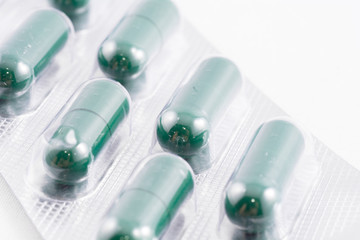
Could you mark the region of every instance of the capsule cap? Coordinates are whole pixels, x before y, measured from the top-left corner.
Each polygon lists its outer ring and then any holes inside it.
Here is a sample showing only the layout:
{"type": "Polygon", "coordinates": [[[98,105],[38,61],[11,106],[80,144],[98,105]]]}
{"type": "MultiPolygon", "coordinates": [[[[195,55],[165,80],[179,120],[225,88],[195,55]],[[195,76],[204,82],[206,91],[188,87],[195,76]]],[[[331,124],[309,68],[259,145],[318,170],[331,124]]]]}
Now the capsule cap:
{"type": "Polygon", "coordinates": [[[18,96],[28,90],[32,83],[34,79],[34,74],[32,66],[31,66],[23,60],[18,57],[17,54],[13,54],[6,50],[1,50],[2,54],[0,54],[0,99],[10,99],[18,96]]]}
{"type": "Polygon", "coordinates": [[[154,24],[160,33],[163,39],[165,39],[171,34],[174,29],[178,24],[180,20],[179,12],[177,8],[173,2],[169,0],[145,0],[140,3],[137,7],[130,15],[135,15],[140,16],[146,19],[154,24]]]}
{"type": "Polygon", "coordinates": [[[212,126],[216,124],[218,120],[222,117],[231,103],[235,96],[240,95],[240,88],[242,85],[242,80],[241,75],[236,65],[228,59],[221,57],[213,57],[203,61],[198,67],[187,83],[179,91],[170,104],[170,107],[178,109],[182,111],[191,112],[194,114],[195,112],[200,113],[208,119],[212,126]]]}
{"type": "Polygon", "coordinates": [[[147,162],[134,180],[128,185],[127,189],[142,189],[150,192],[159,198],[166,206],[170,216],[173,216],[181,204],[192,191],[194,187],[194,182],[191,169],[184,160],[174,155],[168,154],[161,154],[156,156],[147,162]]]}
{"type": "Polygon", "coordinates": [[[128,94],[124,88],[119,84],[110,80],[99,79],[101,80],[96,80],[86,85],[68,111],[82,110],[86,110],[96,115],[100,118],[102,118],[105,123],[107,123],[111,133],[113,133],[120,122],[125,119],[129,112],[130,108],[130,99],[128,94]]]}
{"type": "Polygon", "coordinates": [[[98,60],[100,68],[108,75],[121,82],[126,80],[135,78],[139,76],[145,68],[147,64],[151,59],[161,48],[162,40],[158,29],[147,19],[134,15],[124,17],[115,29],[100,47],[98,54],[98,60]]]}
{"type": "Polygon", "coordinates": [[[81,141],[78,130],[68,126],[61,126],[55,133],[50,141],[46,147],[44,153],[44,166],[49,175],[56,180],[60,180],[64,182],[75,182],[79,181],[83,179],[87,176],[89,166],[93,160],[93,155],[91,150],[91,146],[81,141]]]}

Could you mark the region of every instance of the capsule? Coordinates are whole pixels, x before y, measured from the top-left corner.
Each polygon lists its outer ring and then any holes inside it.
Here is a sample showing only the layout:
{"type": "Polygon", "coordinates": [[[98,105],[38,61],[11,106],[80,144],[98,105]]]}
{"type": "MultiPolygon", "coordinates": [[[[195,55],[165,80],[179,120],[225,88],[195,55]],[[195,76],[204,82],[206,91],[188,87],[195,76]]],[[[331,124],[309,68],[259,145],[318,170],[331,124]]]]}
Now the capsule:
{"type": "Polygon", "coordinates": [[[50,0],[50,4],[51,2],[53,6],[70,16],[79,14],[87,10],[90,0],[50,0]]]}
{"type": "Polygon", "coordinates": [[[193,168],[196,173],[199,169],[208,167],[209,157],[206,153],[207,149],[210,132],[210,126],[214,126],[225,112],[232,100],[239,92],[242,82],[240,73],[235,65],[230,60],[219,57],[213,57],[202,62],[195,73],[187,83],[180,90],[162,112],[158,118],[156,132],[158,141],[161,147],[165,150],[176,154],[187,160],[193,168]],[[197,158],[193,159],[193,156],[199,154],[205,154],[204,158],[197,158]]]}
{"type": "Polygon", "coordinates": [[[261,232],[271,228],[274,224],[274,219],[276,212],[276,208],[279,206],[284,189],[292,173],[304,150],[305,142],[303,134],[296,126],[289,122],[284,120],[272,120],[261,125],[257,131],[242,159],[242,160],[226,190],[225,203],[225,211],[230,221],[246,231],[253,232],[261,232]]]}
{"type": "Polygon", "coordinates": [[[52,6],[58,9],[66,14],[71,20],[74,27],[75,31],[78,31],[83,29],[87,27],[89,21],[90,11],[90,0],[49,0],[52,6]]]}
{"type": "Polygon", "coordinates": [[[56,130],[48,142],[44,152],[44,165],[47,172],[54,179],[64,182],[78,182],[84,179],[87,175],[89,166],[106,143],[115,131],[118,125],[125,119],[129,112],[130,104],[130,100],[128,94],[124,88],[119,84],[110,80],[101,79],[92,82],[85,86],[61,120],[60,126],[56,130]]]}
{"type": "Polygon", "coordinates": [[[23,23],[7,41],[1,46],[0,53],[0,99],[6,99],[13,98],[24,94],[30,87],[35,78],[41,73],[59,51],[63,48],[69,37],[71,29],[66,18],[59,12],[52,10],[41,10],[35,12],[27,19],[23,23]]]}
{"type": "Polygon", "coordinates": [[[193,193],[194,183],[192,172],[189,166],[180,158],[174,155],[168,154],[160,154],[152,157],[143,167],[133,180],[120,194],[117,200],[108,213],[98,235],[99,240],[125,239],[138,240],[146,240],[159,239],[166,229],[185,200],[193,193]]]}
{"type": "Polygon", "coordinates": [[[105,41],[101,45],[98,52],[98,61],[101,69],[106,75],[121,82],[138,77],[144,70],[146,66],[160,50],[164,42],[178,24],[179,20],[179,14],[175,5],[169,0],[142,0],[135,9],[122,19],[105,41]]]}

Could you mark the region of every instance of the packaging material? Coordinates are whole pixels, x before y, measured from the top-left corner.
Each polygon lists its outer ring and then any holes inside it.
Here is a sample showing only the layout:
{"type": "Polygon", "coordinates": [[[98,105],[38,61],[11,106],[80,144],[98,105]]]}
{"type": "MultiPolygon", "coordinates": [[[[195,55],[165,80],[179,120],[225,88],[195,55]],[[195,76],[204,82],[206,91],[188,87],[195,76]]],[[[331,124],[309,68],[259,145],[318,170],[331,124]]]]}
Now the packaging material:
{"type": "Polygon", "coordinates": [[[112,207],[107,214],[101,227],[98,234],[98,239],[156,239],[169,236],[170,240],[175,234],[180,236],[186,223],[191,221],[191,217],[190,213],[195,211],[195,205],[193,200],[187,207],[185,203],[190,202],[194,191],[194,175],[190,166],[181,158],[174,155],[162,153],[162,154],[153,155],[141,162],[127,182],[125,187],[121,192],[112,207]],[[171,224],[178,227],[169,230],[169,225],[174,222],[178,224],[171,224]]]}
{"type": "Polygon", "coordinates": [[[170,1],[155,0],[151,1],[141,1],[137,4],[131,5],[130,9],[126,11],[125,15],[119,17],[116,24],[113,28],[106,36],[98,49],[97,60],[92,77],[110,77],[121,83],[129,92],[134,101],[139,101],[152,95],[160,84],[163,77],[163,71],[156,66],[163,66],[162,69],[171,68],[174,62],[179,61],[187,47],[187,42],[182,39],[183,35],[178,32],[182,25],[179,13],[174,3],[170,1]]]}
{"type": "Polygon", "coordinates": [[[31,239],[38,240],[42,239],[40,234],[26,213],[23,207],[12,191],[7,183],[4,178],[0,174],[0,189],[1,193],[0,198],[0,207],[1,211],[0,224],[0,239],[31,239]]]}
{"type": "MultiPolygon", "coordinates": [[[[164,239],[267,239],[322,240],[337,235],[345,228],[355,226],[360,215],[360,173],[333,153],[311,134],[301,128],[248,80],[241,71],[209,44],[181,15],[165,13],[161,16],[151,16],[150,7],[142,8],[138,4],[171,4],[158,0],[124,1],[107,0],[101,1],[89,0],[88,7],[80,9],[88,14],[81,28],[69,32],[70,44],[57,54],[31,84],[31,100],[22,102],[32,105],[23,111],[14,111],[0,117],[0,171],[21,203],[32,222],[44,239],[101,239],[104,225],[108,229],[120,226],[124,219],[136,220],[142,217],[135,210],[148,209],[150,226],[143,229],[147,234],[157,228],[154,235],[138,235],[164,239]],[[142,68],[127,80],[129,85],[118,79],[112,79],[101,68],[98,61],[99,51],[107,41],[123,31],[133,29],[124,23],[146,18],[144,25],[154,21],[159,28],[159,35],[149,28],[135,39],[147,50],[135,52],[148,54],[142,68]],[[199,123],[207,132],[208,155],[201,155],[207,164],[205,168],[197,168],[186,155],[158,142],[157,125],[167,111],[179,112],[184,104],[186,111],[201,111],[199,123]],[[171,165],[182,161],[186,169],[191,172],[188,162],[196,173],[189,178],[195,183],[192,189],[171,204],[164,203],[163,207],[176,205],[163,222],[151,221],[160,202],[154,200],[151,210],[144,202],[141,196],[127,199],[126,195],[143,193],[145,189],[158,196],[171,192],[169,187],[174,179],[169,177],[171,165]],[[267,217],[259,220],[252,217],[256,208],[247,208],[236,211],[233,219],[226,210],[226,200],[234,197],[229,195],[235,183],[249,184],[253,180],[277,195],[268,207],[267,217]],[[159,155],[174,160],[168,165],[161,163],[165,173],[151,175],[157,184],[152,185],[144,179],[151,164],[159,155]],[[270,134],[267,125],[275,122],[290,124],[288,131],[270,134]],[[280,141],[270,149],[277,149],[273,153],[267,149],[269,134],[280,141]],[[199,82],[200,90],[195,79],[210,78],[214,86],[206,86],[205,80],[199,82]],[[112,85],[106,92],[99,86],[90,88],[99,82],[112,85]],[[265,163],[258,168],[254,165],[259,153],[265,163]],[[124,97],[112,104],[112,92],[121,89],[114,95],[124,97]],[[127,216],[116,218],[118,210],[132,212],[127,216]],[[72,168],[70,156],[77,156],[71,159],[85,164],[72,168]],[[125,207],[139,201],[139,208],[131,211],[125,207]],[[126,118],[128,110],[118,106],[129,101],[130,116],[126,118]],[[232,87],[215,82],[227,80],[236,84],[232,87]],[[111,118],[114,114],[120,119],[118,128],[111,118]],[[252,176],[251,172],[264,175],[264,181],[252,176]],[[121,114],[109,113],[115,109],[123,109],[121,114]],[[244,213],[245,218],[237,220],[238,213],[244,213]],[[267,153],[275,159],[265,158],[261,153],[267,153]],[[216,71],[206,76],[207,67],[213,64],[208,71],[216,71]],[[191,87],[198,96],[191,98],[191,87]],[[220,66],[222,61],[227,62],[225,70],[220,66]],[[158,40],[162,34],[166,35],[160,44],[158,40]],[[80,135],[76,135],[70,127],[77,129],[80,135]],[[85,151],[77,151],[80,144],[85,151]],[[277,166],[272,172],[272,164],[277,166]]],[[[2,18],[0,42],[4,42],[15,33],[26,17],[50,7],[55,2],[46,0],[32,1],[3,1],[0,8],[2,18]]],[[[23,32],[31,32],[30,27],[39,30],[39,38],[49,30],[48,42],[58,27],[40,29],[35,22],[28,21],[23,32]]],[[[187,137],[179,135],[186,127],[173,136],[173,143],[181,144],[187,137]]],[[[6,101],[0,101],[1,113],[10,108],[6,101]]],[[[21,50],[36,50],[35,45],[29,45],[21,50]]],[[[67,19],[65,15],[59,13],[60,19],[67,19]]],[[[199,149],[205,150],[200,140],[199,149]]],[[[24,94],[11,100],[21,99],[24,94]]]]}
{"type": "Polygon", "coordinates": [[[300,128],[287,119],[276,118],[264,123],[259,126],[250,142],[224,191],[224,202],[221,211],[219,228],[221,237],[231,235],[237,238],[250,235],[255,239],[284,239],[291,231],[306,198],[310,190],[316,181],[319,169],[319,164],[314,155],[312,142],[300,128]]]}
{"type": "Polygon", "coordinates": [[[61,12],[51,9],[45,9],[36,11],[30,11],[27,17],[23,19],[20,23],[12,27],[12,31],[2,30],[7,33],[0,43],[0,72],[1,76],[0,87],[0,102],[1,100],[0,113],[1,116],[14,116],[23,114],[35,110],[40,105],[55,86],[59,78],[63,77],[63,70],[60,66],[71,62],[71,42],[73,34],[73,29],[69,19],[61,12]]]}
{"type": "MultiPolygon", "coordinates": [[[[228,112],[239,112],[232,109],[234,100],[237,96],[236,106],[240,101],[242,80],[241,75],[235,64],[225,58],[217,57],[213,57],[203,61],[197,68],[195,72],[186,83],[179,87],[169,103],[164,108],[157,120],[154,144],[157,141],[163,150],[175,153],[188,161],[196,174],[200,173],[210,168],[214,160],[214,145],[211,139],[213,133],[217,134],[216,127],[222,119],[222,124],[228,127],[228,133],[231,133],[234,127],[233,123],[237,123],[242,117],[239,113],[237,117],[230,119],[228,112]]],[[[223,138],[225,144],[229,136],[223,138]]]]}
{"type": "Polygon", "coordinates": [[[49,7],[53,7],[65,13],[71,20],[74,26],[74,29],[78,32],[85,30],[91,29],[93,27],[97,26],[97,20],[108,7],[110,2],[105,0],[105,1],[80,0],[79,0],[40,0],[43,1],[40,5],[48,5],[49,7]]]}
{"type": "Polygon", "coordinates": [[[130,110],[131,101],[127,91],[118,83],[110,79],[95,79],[84,84],[74,95],[41,135],[32,149],[32,161],[29,168],[27,180],[37,191],[55,199],[71,199],[80,197],[96,187],[112,163],[118,149],[123,146],[130,133],[130,126],[127,120],[130,110]]]}

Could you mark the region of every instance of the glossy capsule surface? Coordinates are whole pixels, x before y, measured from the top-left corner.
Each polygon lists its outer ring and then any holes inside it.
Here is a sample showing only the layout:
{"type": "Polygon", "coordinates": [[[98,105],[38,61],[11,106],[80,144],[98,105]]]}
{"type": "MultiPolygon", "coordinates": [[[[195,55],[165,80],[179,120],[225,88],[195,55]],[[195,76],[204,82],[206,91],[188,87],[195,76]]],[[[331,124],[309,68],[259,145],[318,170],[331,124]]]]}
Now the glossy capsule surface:
{"type": "MultiPolygon", "coordinates": [[[[215,125],[225,112],[235,96],[240,94],[240,89],[242,82],[240,73],[235,64],[226,58],[215,57],[203,61],[190,79],[178,92],[158,117],[156,135],[157,133],[157,139],[161,147],[166,150],[176,154],[188,160],[191,156],[200,152],[207,146],[210,133],[210,127],[215,125]]],[[[195,165],[195,162],[191,162],[190,165],[195,165]]]]}
{"type": "Polygon", "coordinates": [[[175,5],[169,0],[143,0],[137,5],[135,9],[122,19],[113,31],[101,45],[98,52],[98,58],[99,66],[106,75],[121,82],[138,77],[144,70],[146,66],[160,50],[163,44],[179,23],[179,14],[175,5]]]}
{"type": "Polygon", "coordinates": [[[55,7],[70,16],[84,12],[87,8],[89,4],[90,0],[50,0],[50,3],[52,3],[54,7],[55,7]]]}
{"type": "Polygon", "coordinates": [[[117,200],[108,213],[98,235],[98,240],[126,239],[131,240],[151,240],[160,238],[183,203],[192,193],[194,186],[194,182],[191,169],[182,159],[174,155],[166,154],[154,155],[143,167],[134,178],[132,182],[121,192],[117,200]]]}
{"type": "Polygon", "coordinates": [[[289,122],[284,120],[272,120],[261,125],[257,131],[244,155],[242,160],[226,190],[225,205],[225,211],[230,221],[237,225],[242,229],[252,232],[261,232],[273,226],[276,209],[281,202],[281,198],[285,187],[289,180],[292,173],[304,150],[305,144],[304,137],[302,133],[296,126],[289,122]]]}
{"type": "Polygon", "coordinates": [[[7,99],[16,97],[25,93],[30,87],[34,80],[46,67],[57,53],[63,48],[69,37],[71,29],[66,18],[60,12],[52,10],[40,10],[35,12],[20,25],[6,42],[0,45],[0,99],[7,99]]]}
{"type": "Polygon", "coordinates": [[[126,91],[121,85],[110,80],[95,80],[84,87],[66,113],[62,118],[60,124],[48,142],[44,154],[44,166],[50,176],[57,180],[65,182],[76,182],[81,180],[87,176],[89,166],[106,143],[115,131],[118,125],[125,119],[129,112],[130,100],[126,91]]]}

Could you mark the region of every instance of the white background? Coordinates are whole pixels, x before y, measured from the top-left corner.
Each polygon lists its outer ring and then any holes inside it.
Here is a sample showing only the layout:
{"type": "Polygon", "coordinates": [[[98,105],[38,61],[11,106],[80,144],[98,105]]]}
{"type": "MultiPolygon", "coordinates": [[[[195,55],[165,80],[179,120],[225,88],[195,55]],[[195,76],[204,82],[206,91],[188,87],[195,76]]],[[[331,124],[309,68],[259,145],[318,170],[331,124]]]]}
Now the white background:
{"type": "Polygon", "coordinates": [[[253,0],[176,0],[183,15],[218,49],[226,56],[235,61],[246,76],[277,104],[319,138],[334,151],[360,170],[360,83],[360,1],[342,0],[303,0],[299,1],[289,0],[285,1],[253,0]]]}

